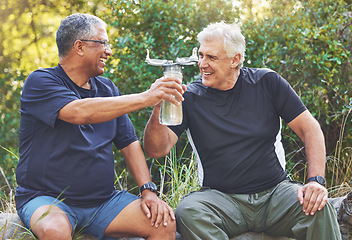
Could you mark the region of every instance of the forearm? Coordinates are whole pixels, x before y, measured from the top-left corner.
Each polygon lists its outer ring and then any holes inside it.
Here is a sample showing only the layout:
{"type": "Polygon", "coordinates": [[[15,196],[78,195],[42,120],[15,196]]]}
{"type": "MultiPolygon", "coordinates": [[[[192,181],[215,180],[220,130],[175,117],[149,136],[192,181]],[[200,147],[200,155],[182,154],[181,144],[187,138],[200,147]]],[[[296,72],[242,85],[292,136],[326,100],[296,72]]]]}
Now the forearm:
{"type": "MultiPolygon", "coordinates": [[[[321,176],[325,176],[325,147],[324,136],[319,124],[311,114],[306,110],[288,124],[295,132],[300,138],[304,142],[305,146],[306,158],[308,162],[308,177],[321,176]]],[[[303,210],[306,215],[314,215],[318,211],[324,208],[328,198],[328,193],[327,189],[323,186],[316,182],[309,182],[297,190],[297,198],[299,202],[303,205],[303,210]]]]}
{"type": "Polygon", "coordinates": [[[104,122],[109,121],[118,117],[124,114],[135,111],[151,105],[149,104],[148,99],[144,96],[144,92],[139,94],[135,94],[113,97],[109,97],[89,98],[76,100],[71,102],[62,108],[59,113],[58,118],[65,121],[70,123],[79,125],[92,124],[104,122]]]}
{"type": "Polygon", "coordinates": [[[152,114],[146,126],[144,133],[144,149],[147,155],[154,158],[162,157],[168,154],[173,146],[177,141],[177,137],[174,133],[174,137],[170,136],[171,130],[166,126],[159,123],[160,104],[154,107],[152,114]]]}
{"type": "Polygon", "coordinates": [[[305,135],[305,149],[306,157],[308,164],[308,179],[309,177],[320,176],[325,176],[326,153],[324,136],[319,126],[315,126],[311,131],[305,135]]]}
{"type": "Polygon", "coordinates": [[[325,143],[324,136],[319,124],[315,119],[309,112],[310,111],[305,111],[288,124],[291,127],[304,143],[305,147],[306,159],[308,163],[308,177],[319,176],[317,175],[324,176],[325,174],[325,160],[326,156],[325,143]]]}

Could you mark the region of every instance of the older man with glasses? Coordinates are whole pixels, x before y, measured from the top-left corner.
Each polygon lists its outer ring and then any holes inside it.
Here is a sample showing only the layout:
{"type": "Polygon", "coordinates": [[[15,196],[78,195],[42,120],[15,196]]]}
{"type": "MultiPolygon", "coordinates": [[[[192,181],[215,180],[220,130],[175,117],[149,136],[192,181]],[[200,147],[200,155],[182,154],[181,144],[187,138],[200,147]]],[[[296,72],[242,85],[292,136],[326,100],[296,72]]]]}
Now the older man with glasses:
{"type": "Polygon", "coordinates": [[[93,236],[99,239],[106,239],[110,237],[139,236],[148,239],[175,239],[175,219],[173,209],[156,196],[157,187],[151,180],[143,152],[127,113],[146,107],[155,105],[165,99],[175,103],[182,100],[183,88],[177,78],[159,79],[146,91],[141,93],[121,96],[119,90],[109,79],[99,76],[104,73],[105,63],[108,57],[113,53],[109,46],[105,23],[97,17],[86,14],[73,14],[62,20],[58,30],[56,40],[59,52],[59,63],[56,67],[36,70],[27,77],[21,98],[21,121],[19,138],[20,146],[20,159],[16,172],[18,186],[16,193],[16,206],[20,217],[26,226],[40,239],[72,239],[72,233],[76,230],[93,236]],[[141,191],[141,198],[124,191],[117,191],[114,186],[114,169],[113,144],[120,150],[141,191]],[[171,91],[178,99],[171,97],[171,91]]]}

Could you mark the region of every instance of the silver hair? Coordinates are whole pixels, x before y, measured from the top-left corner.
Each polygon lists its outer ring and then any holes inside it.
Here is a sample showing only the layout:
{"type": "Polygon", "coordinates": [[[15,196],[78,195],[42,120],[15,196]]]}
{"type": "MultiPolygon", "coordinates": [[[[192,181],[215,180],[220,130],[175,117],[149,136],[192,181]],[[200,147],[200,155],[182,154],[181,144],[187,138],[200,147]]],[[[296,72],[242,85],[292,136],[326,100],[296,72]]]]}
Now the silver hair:
{"type": "Polygon", "coordinates": [[[205,41],[212,41],[220,39],[224,39],[224,48],[226,52],[228,57],[234,57],[237,53],[241,54],[241,59],[238,68],[242,68],[245,57],[245,37],[242,35],[241,30],[238,25],[234,23],[232,24],[227,24],[223,22],[219,22],[210,24],[200,32],[197,36],[198,41],[200,44],[205,41]]]}
{"type": "Polygon", "coordinates": [[[101,19],[95,16],[88,14],[77,13],[66,17],[65,19],[61,20],[60,25],[56,34],[56,41],[59,53],[59,57],[64,57],[69,53],[73,46],[76,40],[87,38],[88,39],[96,34],[96,30],[95,26],[99,25],[100,26],[106,27],[106,23],[101,19]]]}

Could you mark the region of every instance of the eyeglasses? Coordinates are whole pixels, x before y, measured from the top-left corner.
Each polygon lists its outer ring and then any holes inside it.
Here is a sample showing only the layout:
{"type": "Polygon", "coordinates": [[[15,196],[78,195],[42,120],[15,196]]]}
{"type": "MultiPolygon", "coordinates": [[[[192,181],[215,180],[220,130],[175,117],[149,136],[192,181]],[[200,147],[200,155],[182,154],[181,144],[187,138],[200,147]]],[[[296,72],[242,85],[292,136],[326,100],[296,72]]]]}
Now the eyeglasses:
{"type": "Polygon", "coordinates": [[[108,41],[96,40],[82,39],[79,40],[82,41],[87,41],[92,42],[99,43],[104,45],[105,49],[108,48],[112,49],[111,48],[111,46],[108,41]]]}

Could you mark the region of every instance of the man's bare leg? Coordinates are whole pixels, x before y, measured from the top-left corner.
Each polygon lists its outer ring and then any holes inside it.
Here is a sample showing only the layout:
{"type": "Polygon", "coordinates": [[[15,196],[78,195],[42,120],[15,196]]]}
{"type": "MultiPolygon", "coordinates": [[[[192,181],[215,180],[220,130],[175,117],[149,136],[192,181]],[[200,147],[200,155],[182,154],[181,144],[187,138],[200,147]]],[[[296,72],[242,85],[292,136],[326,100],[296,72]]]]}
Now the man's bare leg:
{"type": "Polygon", "coordinates": [[[128,236],[135,237],[143,237],[149,240],[175,240],[176,228],[176,222],[171,219],[165,227],[162,223],[159,227],[152,226],[151,221],[144,213],[140,207],[141,199],[138,199],[131,203],[122,210],[119,214],[110,224],[106,229],[104,235],[112,237],[124,237],[128,236]]]}

